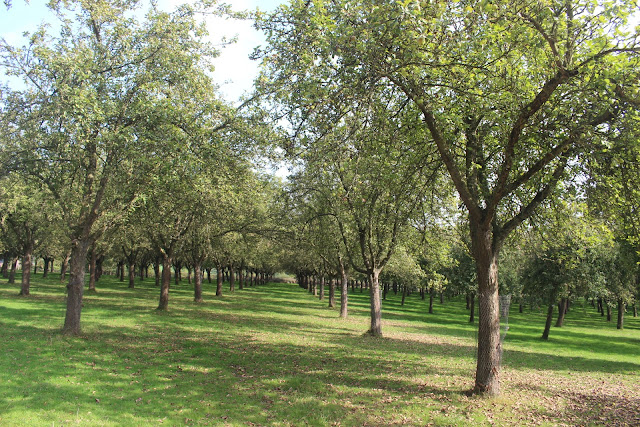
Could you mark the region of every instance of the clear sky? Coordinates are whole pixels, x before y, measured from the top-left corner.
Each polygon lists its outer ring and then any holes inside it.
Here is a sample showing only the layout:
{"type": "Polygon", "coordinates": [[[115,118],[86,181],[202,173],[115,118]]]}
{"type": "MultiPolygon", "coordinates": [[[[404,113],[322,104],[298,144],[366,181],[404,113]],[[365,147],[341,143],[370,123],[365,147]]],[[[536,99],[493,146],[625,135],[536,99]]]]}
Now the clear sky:
{"type": "MultiPolygon", "coordinates": [[[[213,42],[224,36],[231,37],[237,34],[239,42],[224,49],[220,57],[215,60],[216,71],[214,77],[220,86],[223,96],[228,100],[234,102],[245,92],[250,91],[253,80],[257,73],[257,62],[247,59],[255,46],[265,43],[262,35],[253,29],[250,22],[217,19],[208,23],[213,42]]],[[[0,36],[12,45],[23,45],[23,39],[22,34],[26,31],[33,31],[39,24],[55,20],[54,16],[45,6],[47,0],[30,0],[27,4],[26,0],[12,0],[12,6],[9,10],[0,2],[0,36]]],[[[258,8],[263,11],[270,11],[287,0],[226,0],[237,10],[242,10],[258,8]]],[[[177,0],[160,0],[159,4],[165,9],[170,10],[185,1],[177,0]]],[[[7,81],[6,76],[0,76],[0,81],[7,81]]]]}

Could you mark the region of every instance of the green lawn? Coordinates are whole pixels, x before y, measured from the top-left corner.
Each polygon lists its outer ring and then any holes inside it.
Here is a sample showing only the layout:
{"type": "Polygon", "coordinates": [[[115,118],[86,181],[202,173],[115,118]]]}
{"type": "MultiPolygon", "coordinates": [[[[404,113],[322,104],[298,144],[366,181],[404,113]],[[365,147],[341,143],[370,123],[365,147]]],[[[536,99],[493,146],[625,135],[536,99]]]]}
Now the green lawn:
{"type": "Polygon", "coordinates": [[[194,304],[192,288],[186,283],[172,287],[168,313],[155,312],[159,292],[150,278],[132,290],[110,277],[102,277],[96,294],[86,294],[83,312],[83,337],[65,337],[59,333],[64,317],[64,287],[53,274],[46,282],[37,274],[30,297],[18,297],[19,285],[0,285],[0,425],[273,425],[514,425],[640,425],[640,320],[628,314],[624,331],[619,331],[589,307],[574,306],[563,328],[553,328],[548,343],[539,340],[544,322],[543,313],[511,310],[503,357],[502,396],[493,400],[466,396],[474,381],[476,333],[460,300],[434,304],[435,315],[426,314],[428,302],[412,295],[403,308],[392,292],[383,305],[383,339],[362,335],[368,326],[368,297],[358,291],[350,296],[350,319],[338,320],[338,312],[294,285],[276,284],[242,290],[216,299],[214,285],[205,284],[205,303],[194,304]]]}

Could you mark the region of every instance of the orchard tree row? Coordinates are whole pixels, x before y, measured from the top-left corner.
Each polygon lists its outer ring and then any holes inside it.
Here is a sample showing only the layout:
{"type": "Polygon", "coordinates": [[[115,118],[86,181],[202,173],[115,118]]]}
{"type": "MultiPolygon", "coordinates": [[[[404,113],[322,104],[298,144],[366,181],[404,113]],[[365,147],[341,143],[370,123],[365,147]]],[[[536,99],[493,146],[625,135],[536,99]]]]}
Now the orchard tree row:
{"type": "Polygon", "coordinates": [[[297,216],[303,243],[301,265],[329,266],[342,275],[345,265],[368,278],[371,300],[370,335],[381,336],[380,276],[395,260],[412,269],[419,265],[434,289],[443,281],[443,241],[440,229],[452,223],[466,223],[466,245],[460,245],[473,261],[479,308],[477,364],[474,393],[498,395],[501,350],[498,271],[501,258],[508,257],[512,245],[534,251],[525,279],[544,288],[551,308],[555,299],[580,294],[584,280],[577,279],[580,259],[610,257],[609,270],[592,279],[611,291],[612,299],[629,303],[637,293],[638,202],[638,125],[639,39],[635,1],[599,2],[588,0],[521,0],[510,2],[463,0],[444,2],[405,0],[382,2],[367,0],[301,1],[295,0],[256,23],[267,34],[268,46],[256,52],[265,69],[256,83],[259,91],[267,95],[273,116],[287,118],[291,137],[285,149],[298,167],[291,179],[292,215],[297,216]],[[592,237],[590,229],[576,232],[564,221],[581,221],[591,217],[612,238],[592,237]],[[588,205],[589,209],[574,210],[557,219],[552,214],[576,203],[588,205]],[[547,262],[553,263],[559,275],[551,274],[547,262]],[[536,268],[549,273],[545,281],[536,268]],[[403,254],[413,254],[411,262],[403,254]]]}
{"type": "MultiPolygon", "coordinates": [[[[22,294],[28,295],[32,256],[40,254],[48,265],[53,257],[61,260],[70,277],[67,288],[67,308],[63,332],[79,334],[86,265],[92,266],[90,288],[95,289],[95,266],[106,256],[126,261],[130,269],[145,256],[162,269],[159,309],[167,309],[172,265],[189,265],[195,272],[210,265],[262,273],[273,271],[269,258],[270,245],[257,237],[262,228],[268,228],[267,210],[275,188],[271,178],[262,175],[254,164],[267,154],[261,149],[270,132],[258,110],[246,104],[235,109],[219,97],[212,78],[210,60],[219,53],[208,40],[203,18],[206,14],[233,15],[228,7],[211,4],[184,5],[170,13],[157,9],[153,3],[146,12],[137,8],[137,2],[51,2],[52,13],[59,18],[57,34],[43,27],[28,35],[27,45],[15,48],[3,40],[0,46],[2,68],[19,83],[1,89],[1,161],[2,247],[5,263],[15,265],[15,257],[22,257],[22,294]]],[[[196,274],[195,300],[201,300],[200,274],[196,274]]]]}
{"type": "Polygon", "coordinates": [[[293,0],[270,14],[256,13],[256,27],[266,34],[266,44],[253,53],[262,66],[253,97],[234,109],[217,96],[207,61],[218,53],[206,40],[206,28],[198,22],[202,13],[233,14],[227,8],[213,4],[180,7],[170,14],[151,7],[143,19],[125,2],[94,2],[52,3],[62,20],[59,37],[42,30],[32,34],[25,48],[2,45],[2,67],[23,80],[24,89],[3,89],[1,143],[3,253],[26,258],[36,251],[44,258],[71,259],[65,332],[78,333],[86,267],[106,256],[129,269],[155,263],[162,277],[159,309],[167,308],[172,265],[177,273],[183,265],[194,271],[196,301],[203,272],[210,268],[292,272],[311,293],[328,285],[331,306],[340,292],[340,316],[347,317],[349,283],[367,287],[370,297],[370,335],[382,337],[381,302],[389,290],[433,296],[445,293],[466,295],[471,314],[478,299],[478,354],[474,393],[498,395],[501,353],[499,294],[512,294],[519,302],[546,306],[549,326],[557,303],[562,316],[575,298],[589,297],[604,310],[616,303],[620,315],[638,299],[640,115],[638,30],[634,27],[635,1],[597,2],[586,0],[449,1],[293,0]],[[267,155],[266,147],[279,148],[292,165],[286,185],[259,173],[256,164],[267,155]],[[52,256],[43,242],[56,242],[60,249],[52,256]]]}

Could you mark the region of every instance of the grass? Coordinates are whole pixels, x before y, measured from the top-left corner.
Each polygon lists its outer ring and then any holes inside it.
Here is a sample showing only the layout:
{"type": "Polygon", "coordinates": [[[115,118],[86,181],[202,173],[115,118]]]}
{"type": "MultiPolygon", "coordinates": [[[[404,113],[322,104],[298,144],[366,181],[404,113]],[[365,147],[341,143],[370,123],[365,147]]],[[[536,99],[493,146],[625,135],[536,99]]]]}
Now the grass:
{"type": "Polygon", "coordinates": [[[501,397],[490,399],[466,396],[463,392],[472,388],[475,362],[476,331],[468,322],[463,301],[435,303],[435,314],[427,315],[427,302],[413,295],[400,307],[400,297],[390,293],[383,305],[383,339],[363,335],[368,326],[368,297],[358,291],[350,295],[350,319],[337,319],[338,312],[294,285],[275,284],[242,290],[216,299],[214,286],[205,283],[204,303],[194,304],[192,288],[185,283],[172,287],[168,312],[155,312],[159,291],[150,278],[132,290],[110,277],[102,277],[96,294],[85,294],[82,337],[63,337],[59,332],[64,319],[64,289],[55,274],[45,281],[37,274],[29,297],[18,297],[19,286],[0,284],[0,425],[273,425],[277,426],[324,425],[639,425],[640,417],[640,320],[627,316],[625,330],[619,331],[589,307],[574,306],[562,328],[553,328],[548,343],[540,340],[545,313],[511,310],[503,360],[501,397]]]}

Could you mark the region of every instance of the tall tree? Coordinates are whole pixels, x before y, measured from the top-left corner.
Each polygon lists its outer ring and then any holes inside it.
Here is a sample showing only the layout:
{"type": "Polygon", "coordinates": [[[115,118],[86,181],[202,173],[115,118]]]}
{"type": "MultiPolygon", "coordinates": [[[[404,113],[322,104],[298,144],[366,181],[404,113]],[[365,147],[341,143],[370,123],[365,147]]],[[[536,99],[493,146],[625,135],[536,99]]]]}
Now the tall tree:
{"type": "MultiPolygon", "coordinates": [[[[381,84],[400,89],[421,114],[429,136],[424,138],[424,147],[435,147],[468,213],[472,253],[476,264],[480,307],[478,353],[474,393],[499,395],[500,350],[498,256],[507,236],[536,210],[542,201],[550,197],[571,160],[582,153],[592,134],[616,115],[614,87],[606,82],[613,74],[623,89],[638,84],[627,71],[637,66],[638,39],[627,30],[627,19],[636,6],[632,1],[600,6],[590,1],[520,1],[503,3],[469,0],[450,2],[421,2],[409,0],[383,3],[371,0],[345,1],[325,2],[296,1],[278,11],[261,25],[267,33],[269,45],[263,53],[269,78],[264,81],[281,85],[293,94],[292,84],[299,88],[318,83],[309,79],[310,71],[323,66],[326,87],[334,97],[365,97],[381,84]]],[[[295,95],[290,95],[287,106],[299,101],[295,95]]],[[[308,114],[308,102],[296,110],[308,114]]]]}

